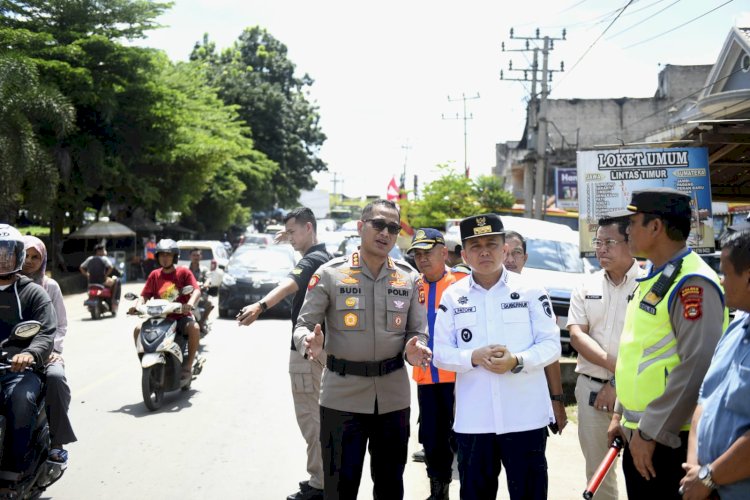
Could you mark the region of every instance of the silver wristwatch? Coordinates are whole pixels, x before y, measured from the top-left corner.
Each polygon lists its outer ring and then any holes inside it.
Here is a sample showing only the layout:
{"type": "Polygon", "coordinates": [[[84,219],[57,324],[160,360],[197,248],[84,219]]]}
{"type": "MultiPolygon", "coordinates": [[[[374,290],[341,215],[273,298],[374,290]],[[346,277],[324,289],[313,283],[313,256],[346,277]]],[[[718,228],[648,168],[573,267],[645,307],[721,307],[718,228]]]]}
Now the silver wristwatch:
{"type": "Polygon", "coordinates": [[[511,373],[515,374],[519,373],[523,370],[524,366],[523,360],[522,356],[516,355],[517,363],[516,367],[514,367],[511,371],[511,373]]]}
{"type": "Polygon", "coordinates": [[[704,465],[700,467],[698,474],[698,478],[702,484],[709,488],[710,490],[714,490],[717,486],[712,479],[712,473],[710,465],[704,465]]]}

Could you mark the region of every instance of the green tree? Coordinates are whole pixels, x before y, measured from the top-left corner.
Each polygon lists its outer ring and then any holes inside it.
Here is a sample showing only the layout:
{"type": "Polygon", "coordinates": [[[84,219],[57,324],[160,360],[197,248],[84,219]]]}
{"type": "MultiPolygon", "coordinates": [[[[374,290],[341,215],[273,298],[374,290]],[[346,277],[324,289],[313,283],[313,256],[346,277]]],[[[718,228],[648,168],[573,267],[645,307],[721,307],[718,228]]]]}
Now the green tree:
{"type": "Polygon", "coordinates": [[[477,213],[479,207],[473,182],[447,165],[441,165],[437,167],[443,172],[440,178],[425,185],[420,199],[413,202],[409,210],[411,219],[410,224],[415,227],[443,227],[447,218],[461,218],[477,213]]]}
{"type": "Polygon", "coordinates": [[[287,206],[295,203],[301,189],[312,189],[315,184],[311,174],[326,169],[326,164],[318,157],[319,150],[326,138],[320,127],[318,109],[309,96],[309,89],[314,81],[306,74],[300,77],[295,76],[295,64],[288,58],[286,46],[261,27],[246,28],[232,47],[218,53],[214,43],[205,36],[194,48],[190,59],[202,61],[210,68],[212,83],[219,88],[219,94],[226,103],[238,106],[240,117],[249,125],[256,148],[278,164],[279,168],[274,174],[270,189],[253,193],[253,198],[248,200],[253,208],[265,208],[276,204],[287,206]]]}
{"type": "Polygon", "coordinates": [[[414,227],[444,227],[446,220],[452,218],[462,218],[480,213],[495,212],[502,208],[511,207],[514,201],[512,194],[505,191],[500,180],[493,176],[480,176],[475,180],[471,180],[447,165],[437,166],[443,173],[440,178],[425,185],[421,199],[408,203],[409,222],[414,227]]]}
{"type": "Polygon", "coordinates": [[[43,138],[51,136],[60,139],[72,130],[74,121],[74,110],[70,103],[55,89],[40,83],[37,69],[34,63],[25,57],[0,54],[0,179],[0,221],[14,222],[19,208],[24,205],[34,209],[39,213],[50,215],[48,199],[54,198],[57,178],[57,171],[54,165],[55,144],[51,144],[43,138]]]}
{"type": "Polygon", "coordinates": [[[500,209],[512,207],[515,202],[515,198],[511,192],[504,190],[504,184],[497,176],[491,175],[478,176],[474,181],[474,186],[481,213],[497,213],[500,209]]]}

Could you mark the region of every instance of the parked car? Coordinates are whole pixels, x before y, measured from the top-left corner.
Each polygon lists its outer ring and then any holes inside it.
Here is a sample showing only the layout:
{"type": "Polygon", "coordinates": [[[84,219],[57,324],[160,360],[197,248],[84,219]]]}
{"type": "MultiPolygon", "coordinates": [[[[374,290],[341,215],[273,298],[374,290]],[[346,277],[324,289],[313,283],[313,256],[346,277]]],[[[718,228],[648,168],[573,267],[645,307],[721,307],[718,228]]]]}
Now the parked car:
{"type": "MultiPolygon", "coordinates": [[[[294,252],[289,252],[287,248],[256,246],[235,254],[230,260],[220,286],[218,300],[219,316],[223,318],[232,317],[244,306],[258,301],[287,277],[296,264],[294,252]]],[[[287,318],[291,317],[292,294],[267,311],[287,318]]]]}
{"type": "MultiPolygon", "coordinates": [[[[352,254],[361,244],[361,237],[357,235],[358,236],[349,236],[344,239],[339,246],[339,248],[334,254],[336,257],[341,256],[347,256],[352,254]]],[[[404,260],[404,256],[400,248],[394,245],[389,254],[393,259],[404,260]]]]}
{"type": "Polygon", "coordinates": [[[270,245],[274,244],[274,237],[272,234],[264,233],[245,233],[244,237],[242,241],[242,245],[248,244],[261,245],[270,245]]]}
{"type": "MultiPolygon", "coordinates": [[[[571,295],[574,288],[580,283],[582,275],[596,271],[598,267],[588,260],[580,257],[579,248],[579,233],[566,225],[526,218],[507,216],[500,216],[505,229],[516,231],[526,239],[529,258],[522,273],[546,289],[549,293],[557,323],[561,330],[561,340],[564,353],[572,353],[573,349],[570,345],[570,336],[566,326],[571,295]]],[[[461,250],[459,226],[452,226],[446,233],[446,245],[450,251],[461,250]]]]}
{"type": "Polygon", "coordinates": [[[318,231],[317,236],[319,243],[325,244],[327,251],[332,255],[337,252],[341,244],[352,233],[341,231],[318,231]]]}
{"type": "Polygon", "coordinates": [[[178,265],[190,266],[190,253],[192,249],[197,248],[201,250],[202,254],[201,265],[207,268],[209,271],[207,278],[210,293],[215,294],[222,281],[225,269],[228,263],[229,259],[226,249],[222,242],[215,240],[181,240],[176,243],[180,250],[178,265]]]}

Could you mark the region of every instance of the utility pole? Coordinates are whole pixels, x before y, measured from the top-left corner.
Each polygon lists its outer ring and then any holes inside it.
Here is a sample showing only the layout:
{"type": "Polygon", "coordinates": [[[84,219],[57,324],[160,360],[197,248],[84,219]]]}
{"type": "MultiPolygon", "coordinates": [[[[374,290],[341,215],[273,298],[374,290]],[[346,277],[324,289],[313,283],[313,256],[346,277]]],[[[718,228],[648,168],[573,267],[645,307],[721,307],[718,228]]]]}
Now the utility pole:
{"type": "Polygon", "coordinates": [[[404,195],[405,197],[406,187],[407,171],[408,151],[413,148],[407,143],[401,146],[401,149],[404,150],[404,157],[403,172],[401,178],[400,186],[400,190],[404,191],[404,195]]]}
{"type": "Polygon", "coordinates": [[[344,180],[338,178],[338,173],[336,172],[332,172],[333,178],[331,182],[333,185],[333,193],[335,197],[337,194],[337,186],[339,183],[342,184],[342,192],[343,190],[343,184],[344,180]]]}
{"type": "MultiPolygon", "coordinates": [[[[524,193],[525,217],[543,219],[544,215],[544,198],[546,185],[547,115],[547,98],[549,94],[548,82],[552,80],[552,73],[564,71],[564,63],[560,64],[560,70],[549,70],[548,65],[549,52],[554,49],[554,40],[566,40],[566,30],[563,30],[561,39],[547,36],[540,37],[540,31],[537,27],[534,37],[520,37],[514,36],[514,31],[511,27],[510,38],[515,39],[525,40],[525,49],[508,49],[509,52],[524,52],[533,51],[532,68],[514,69],[510,60],[508,71],[523,72],[524,78],[505,78],[502,69],[500,73],[500,80],[506,80],[528,82],[529,71],[531,75],[531,95],[529,101],[526,137],[528,149],[535,149],[534,157],[525,162],[524,169],[524,193]],[[542,72],[539,81],[541,85],[541,94],[537,96],[536,88],[537,84],[538,55],[542,51],[542,72]],[[542,42],[542,49],[535,45],[542,42]]],[[[506,51],[504,41],[501,46],[504,53],[506,51]]]]}
{"type": "Polygon", "coordinates": [[[467,97],[463,92],[460,98],[452,98],[448,95],[448,101],[450,102],[463,101],[463,116],[459,116],[457,112],[455,117],[447,117],[443,114],[441,116],[443,120],[463,120],[464,138],[464,169],[465,177],[469,178],[469,171],[467,155],[467,121],[473,119],[473,114],[467,114],[467,107],[466,100],[473,100],[481,98],[478,92],[476,95],[467,97]]]}

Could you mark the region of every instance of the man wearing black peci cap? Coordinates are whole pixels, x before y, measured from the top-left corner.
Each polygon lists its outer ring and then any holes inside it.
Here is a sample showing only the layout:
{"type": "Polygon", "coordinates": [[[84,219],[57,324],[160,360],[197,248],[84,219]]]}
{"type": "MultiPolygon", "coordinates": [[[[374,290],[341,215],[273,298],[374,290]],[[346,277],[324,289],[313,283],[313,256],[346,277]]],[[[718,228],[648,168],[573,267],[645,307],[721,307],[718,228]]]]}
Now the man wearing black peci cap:
{"type": "Polygon", "coordinates": [[[502,221],[495,213],[465,218],[460,224],[463,257],[471,269],[470,276],[451,285],[443,294],[437,315],[435,330],[434,362],[437,367],[456,372],[456,408],[454,429],[458,446],[458,465],[461,484],[461,498],[470,499],[496,498],[500,468],[505,466],[510,499],[543,499],[547,497],[546,428],[554,419],[544,368],[560,357],[560,334],[547,293],[540,287],[529,284],[523,276],[506,270],[503,264],[507,252],[502,221]]]}
{"type": "Polygon", "coordinates": [[[615,374],[617,403],[608,434],[610,442],[618,433],[628,443],[622,459],[628,498],[681,498],[679,487],[684,473],[680,465],[687,461],[687,442],[691,418],[697,402],[700,387],[718,341],[727,325],[728,316],[718,276],[703,260],[686,246],[691,223],[690,195],[670,188],[653,188],[634,192],[626,210],[607,215],[611,217],[629,216],[628,243],[633,256],[650,259],[651,264],[645,277],[639,279],[628,305],[619,347],[615,374]]]}

